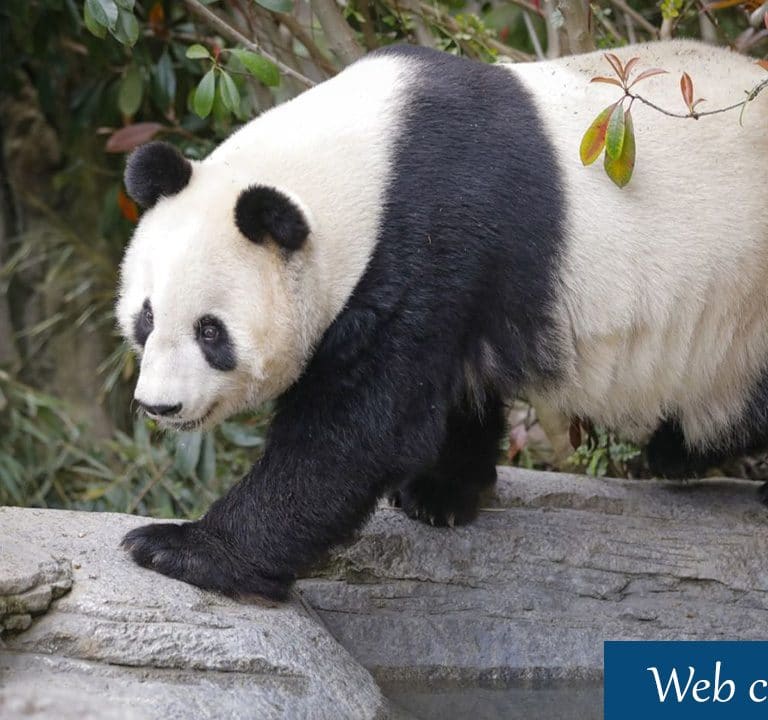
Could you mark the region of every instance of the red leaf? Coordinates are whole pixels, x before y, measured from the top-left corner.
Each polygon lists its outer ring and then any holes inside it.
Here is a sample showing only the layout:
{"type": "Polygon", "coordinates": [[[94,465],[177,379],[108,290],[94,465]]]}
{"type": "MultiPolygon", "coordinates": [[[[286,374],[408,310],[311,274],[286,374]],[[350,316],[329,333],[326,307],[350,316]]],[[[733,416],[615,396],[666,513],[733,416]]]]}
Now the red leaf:
{"type": "Polygon", "coordinates": [[[641,81],[656,75],[665,74],[669,72],[665,70],[660,68],[651,68],[640,73],[632,82],[629,87],[631,87],[641,81]]]}
{"type": "MultiPolygon", "coordinates": [[[[768,60],[761,60],[756,63],[761,67],[766,70],[768,70],[768,60]]],[[[766,14],[766,24],[768,28],[768,14],[766,14]]]]}
{"type": "Polygon", "coordinates": [[[682,95],[685,103],[691,111],[693,104],[693,84],[689,75],[685,71],[681,77],[680,84],[682,95]]]}
{"type": "Polygon", "coordinates": [[[138,207],[126,194],[121,187],[118,193],[117,198],[118,205],[122,215],[130,222],[135,224],[138,220],[139,216],[138,207]]]}
{"type": "Polygon", "coordinates": [[[165,23],[165,14],[162,2],[158,1],[154,3],[149,12],[148,17],[149,26],[153,33],[157,34],[162,31],[165,23]]]}
{"type": "Polygon", "coordinates": [[[583,136],[580,147],[580,157],[583,164],[588,165],[592,164],[599,156],[605,145],[607,129],[609,120],[614,109],[618,103],[614,103],[603,110],[593,121],[583,136]]]}
{"type": "Polygon", "coordinates": [[[624,68],[625,79],[628,80],[630,76],[631,72],[635,66],[639,61],[640,57],[632,57],[627,63],[624,68]]]}
{"type": "Polygon", "coordinates": [[[605,53],[604,56],[616,73],[621,80],[625,80],[624,72],[624,68],[619,58],[615,55],[611,53],[605,53]]]}
{"type": "Polygon", "coordinates": [[[615,85],[622,88],[621,82],[615,78],[604,77],[602,76],[593,77],[590,81],[592,83],[605,83],[615,85]]]}
{"type": "Polygon", "coordinates": [[[138,146],[149,141],[156,135],[166,127],[161,124],[154,122],[145,122],[128,125],[122,128],[113,133],[107,141],[105,148],[107,152],[116,153],[121,153],[128,152],[138,146]]]}

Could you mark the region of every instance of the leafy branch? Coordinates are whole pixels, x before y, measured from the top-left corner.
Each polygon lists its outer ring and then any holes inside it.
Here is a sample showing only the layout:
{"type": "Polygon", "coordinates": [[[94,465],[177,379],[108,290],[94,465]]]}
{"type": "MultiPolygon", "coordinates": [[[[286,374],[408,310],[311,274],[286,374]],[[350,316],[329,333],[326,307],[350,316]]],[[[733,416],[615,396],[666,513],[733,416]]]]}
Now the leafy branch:
{"type": "MultiPolygon", "coordinates": [[[[665,115],[676,118],[697,120],[702,117],[728,112],[739,108],[743,111],[768,85],[768,77],[746,93],[745,99],[725,107],[707,111],[696,110],[699,103],[706,102],[704,98],[694,99],[694,90],[692,78],[685,72],[681,75],[680,85],[682,97],[687,109],[685,113],[668,111],[631,90],[636,84],[657,75],[667,74],[666,70],[659,68],[647,69],[632,77],[640,59],[634,56],[625,64],[614,54],[608,52],[604,56],[616,76],[594,76],[590,82],[614,85],[624,91],[622,97],[599,113],[584,134],[580,147],[580,157],[583,165],[593,164],[605,149],[604,166],[607,175],[618,187],[624,187],[631,179],[635,164],[636,148],[631,110],[634,101],[642,103],[665,115]]],[[[764,61],[760,65],[768,69],[764,61]]]]}

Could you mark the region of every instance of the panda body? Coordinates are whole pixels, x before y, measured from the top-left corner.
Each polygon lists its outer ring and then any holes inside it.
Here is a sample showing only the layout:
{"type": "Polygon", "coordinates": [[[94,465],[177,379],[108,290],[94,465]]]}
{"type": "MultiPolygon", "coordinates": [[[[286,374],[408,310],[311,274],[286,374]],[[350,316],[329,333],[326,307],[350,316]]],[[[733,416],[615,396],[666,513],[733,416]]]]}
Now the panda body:
{"type": "MultiPolygon", "coordinates": [[[[118,319],[143,358],[135,398],[156,419],[177,430],[209,425],[241,409],[278,397],[278,408],[262,460],[196,524],[140,527],[124,541],[139,563],[198,585],[233,594],[255,593],[282,598],[295,575],[356,530],[384,492],[396,490],[406,512],[442,525],[468,521],[476,512],[480,491],[493,482],[505,399],[524,392],[553,413],[582,416],[635,437],[654,435],[657,459],[701,460],[711,452],[731,452],[763,440],[766,428],[768,216],[759,200],[768,178],[768,102],[762,96],[750,105],[743,129],[733,113],[694,121],[668,118],[636,102],[633,108],[638,145],[638,165],[630,185],[620,191],[598,167],[583,168],[577,156],[581,135],[597,113],[618,98],[618,89],[588,83],[607,69],[601,53],[537,64],[489,66],[418,48],[391,48],[369,55],[334,78],[247,124],[198,164],[155,144],[140,149],[130,158],[125,180],[130,193],[147,207],[122,266],[118,319]],[[735,198],[724,211],[723,194],[735,198]]],[[[687,70],[711,108],[731,104],[763,78],[762,71],[743,57],[692,42],[627,47],[617,53],[669,71],[637,88],[662,107],[682,109],[676,77],[687,70]]]]}

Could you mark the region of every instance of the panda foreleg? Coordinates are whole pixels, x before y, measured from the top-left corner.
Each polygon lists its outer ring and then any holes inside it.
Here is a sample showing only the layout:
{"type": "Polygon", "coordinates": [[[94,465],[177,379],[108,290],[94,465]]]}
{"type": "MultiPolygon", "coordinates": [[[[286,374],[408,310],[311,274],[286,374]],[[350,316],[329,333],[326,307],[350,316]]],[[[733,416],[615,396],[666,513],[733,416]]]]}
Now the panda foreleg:
{"type": "Polygon", "coordinates": [[[404,482],[391,497],[394,504],[400,507],[411,517],[436,526],[449,526],[466,524],[477,516],[482,491],[492,486],[496,480],[496,467],[501,439],[505,428],[505,416],[502,402],[497,396],[489,396],[484,407],[479,409],[468,402],[453,408],[448,414],[445,438],[436,461],[404,482]]]}

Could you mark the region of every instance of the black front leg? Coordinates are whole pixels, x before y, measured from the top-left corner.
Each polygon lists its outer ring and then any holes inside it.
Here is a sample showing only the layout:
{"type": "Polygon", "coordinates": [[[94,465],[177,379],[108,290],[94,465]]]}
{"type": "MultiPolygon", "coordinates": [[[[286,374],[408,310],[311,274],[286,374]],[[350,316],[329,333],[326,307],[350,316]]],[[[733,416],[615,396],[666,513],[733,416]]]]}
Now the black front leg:
{"type": "Polygon", "coordinates": [[[415,372],[399,355],[377,355],[375,364],[354,363],[352,367],[313,366],[281,402],[270,432],[265,455],[227,495],[213,504],[202,520],[185,524],[157,524],[136,528],[122,542],[140,565],[195,585],[234,596],[256,595],[278,600],[285,599],[296,576],[322,558],[332,546],[350,540],[376,506],[377,500],[390,485],[392,476],[410,476],[437,456],[445,424],[446,408],[442,398],[449,393],[415,372]]]}
{"type": "Polygon", "coordinates": [[[500,443],[505,427],[504,406],[498,397],[490,395],[481,409],[468,403],[452,408],[448,415],[446,435],[437,461],[405,482],[393,495],[393,501],[411,517],[436,526],[450,526],[468,523],[477,516],[482,491],[495,484],[500,443]]]}

